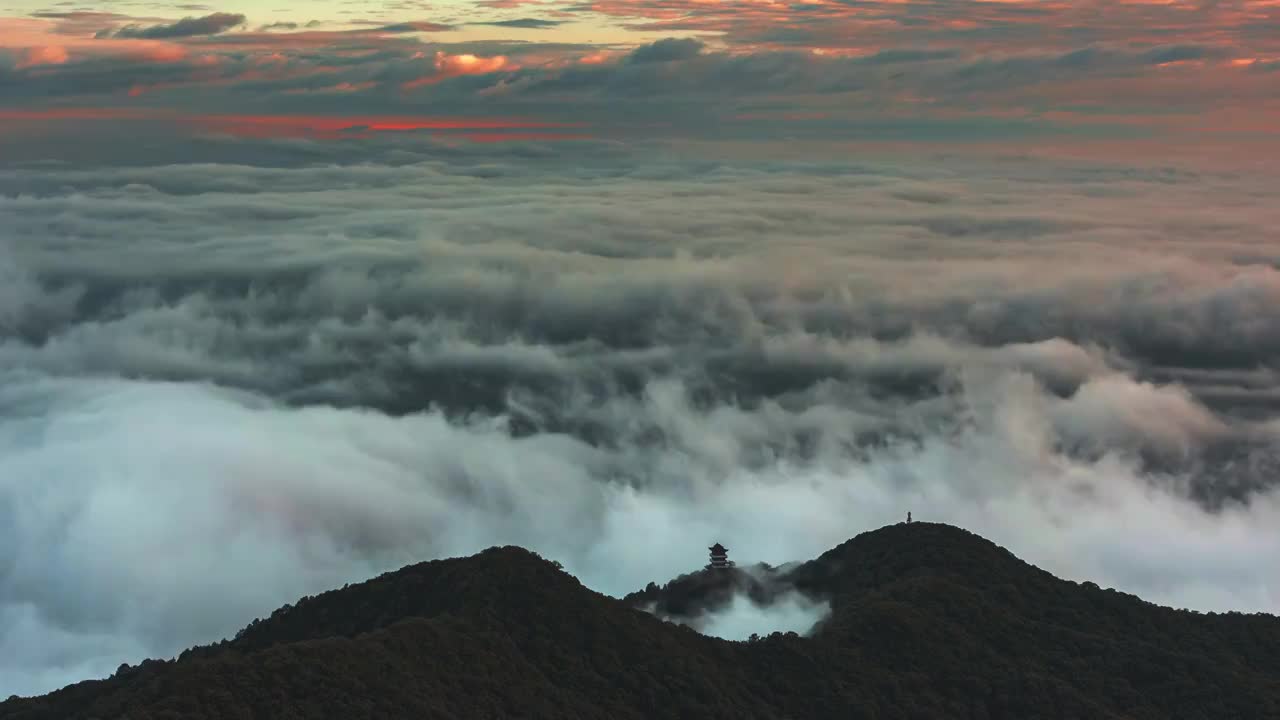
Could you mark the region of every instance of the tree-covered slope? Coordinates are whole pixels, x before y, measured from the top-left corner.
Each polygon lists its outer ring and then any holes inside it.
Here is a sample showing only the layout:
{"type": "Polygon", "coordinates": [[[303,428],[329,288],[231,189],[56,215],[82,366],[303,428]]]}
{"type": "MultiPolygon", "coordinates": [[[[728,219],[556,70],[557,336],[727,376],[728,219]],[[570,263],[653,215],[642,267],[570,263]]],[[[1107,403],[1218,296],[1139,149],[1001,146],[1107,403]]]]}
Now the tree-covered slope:
{"type": "Polygon", "coordinates": [[[619,600],[590,591],[549,561],[519,548],[495,548],[471,557],[422,563],[288,605],[225,642],[188,651],[178,659],[122,669],[110,679],[77,684],[45,697],[0,702],[0,719],[127,718],[953,718],[1280,718],[1280,619],[1269,616],[1199,614],[1154,606],[1130,595],[1059,580],[976,535],[945,525],[914,523],[867,532],[809,562],[780,569],[692,574],[619,600]],[[776,588],[792,588],[829,601],[832,611],[809,638],[776,634],[740,644],[711,638],[636,609],[636,605],[688,612],[721,604],[739,588],[765,602],[776,588]]]}

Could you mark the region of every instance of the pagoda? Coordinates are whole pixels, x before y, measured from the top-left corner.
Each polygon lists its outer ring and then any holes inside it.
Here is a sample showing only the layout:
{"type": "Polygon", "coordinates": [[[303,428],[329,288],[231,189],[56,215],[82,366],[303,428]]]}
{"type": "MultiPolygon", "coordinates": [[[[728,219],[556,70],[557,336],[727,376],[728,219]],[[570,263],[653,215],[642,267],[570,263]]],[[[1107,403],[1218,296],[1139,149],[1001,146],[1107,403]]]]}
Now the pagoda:
{"type": "Polygon", "coordinates": [[[707,566],[708,569],[726,569],[734,567],[734,562],[727,560],[727,549],[718,542],[709,548],[710,556],[710,562],[707,566]]]}

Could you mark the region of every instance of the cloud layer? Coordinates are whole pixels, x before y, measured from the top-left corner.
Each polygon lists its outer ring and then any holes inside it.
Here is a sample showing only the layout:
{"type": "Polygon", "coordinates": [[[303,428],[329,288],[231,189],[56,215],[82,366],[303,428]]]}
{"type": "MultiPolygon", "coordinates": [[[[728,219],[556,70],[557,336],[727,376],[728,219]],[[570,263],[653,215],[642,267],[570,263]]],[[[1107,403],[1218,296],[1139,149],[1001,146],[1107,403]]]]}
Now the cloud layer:
{"type": "MultiPolygon", "coordinates": [[[[453,145],[423,140],[296,141],[210,140],[222,163],[28,167],[0,171],[0,408],[0,694],[35,692],[224,636],[283,602],[406,563],[515,542],[559,560],[593,588],[618,595],[701,566],[708,541],[724,541],[742,562],[804,560],[861,531],[914,515],[970,527],[1056,573],[1203,610],[1280,610],[1275,352],[1280,339],[1274,205],[1260,176],[973,158],[813,163],[715,159],[605,143],[453,145]]],[[[740,607],[721,634],[765,620],[740,607]]]]}
{"type": "Polygon", "coordinates": [[[735,641],[749,640],[752,635],[763,637],[773,632],[806,634],[829,613],[829,607],[824,603],[815,603],[799,593],[794,592],[781,596],[768,606],[761,606],[742,595],[735,595],[727,608],[708,617],[696,628],[703,634],[735,641]]]}

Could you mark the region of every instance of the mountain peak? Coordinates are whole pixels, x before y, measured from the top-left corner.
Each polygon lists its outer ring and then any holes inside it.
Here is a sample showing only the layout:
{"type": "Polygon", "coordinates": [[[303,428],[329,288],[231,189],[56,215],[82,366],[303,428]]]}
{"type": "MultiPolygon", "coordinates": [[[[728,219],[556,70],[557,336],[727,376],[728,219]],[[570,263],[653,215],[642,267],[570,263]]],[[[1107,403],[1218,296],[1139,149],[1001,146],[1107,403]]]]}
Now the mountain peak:
{"type": "Polygon", "coordinates": [[[1043,579],[1052,577],[1019,559],[1006,549],[970,531],[950,525],[917,521],[890,525],[860,534],[810,561],[801,564],[789,573],[789,579],[799,587],[826,593],[852,592],[877,587],[889,582],[902,580],[914,574],[935,576],[946,575],[961,576],[968,582],[1025,582],[1034,578],[1043,579]]]}
{"type": "Polygon", "coordinates": [[[938,523],[903,523],[861,534],[810,561],[777,569],[766,565],[697,571],[619,601],[590,591],[552,562],[519,547],[494,547],[472,556],[420,563],[288,605],[242,631],[235,639],[185,653],[176,661],[148,662],[102,681],[81,683],[45,697],[0,702],[0,719],[29,720],[76,718],[211,718],[281,716],[304,718],[687,718],[1025,718],[1280,717],[1280,620],[1270,616],[1206,615],[1157,607],[1123,594],[1057,579],[971,532],[938,523]],[[661,613],[681,596],[700,602],[717,593],[742,593],[764,601],[781,587],[828,599],[832,614],[810,638],[772,634],[756,642],[726,642],[665,621],[632,606],[650,604],[661,613]]]}
{"type": "Polygon", "coordinates": [[[400,620],[487,608],[497,612],[514,613],[542,602],[562,601],[568,593],[591,593],[556,563],[519,546],[494,546],[468,557],[442,559],[413,564],[343,588],[303,598],[274,612],[268,619],[253,622],[238,633],[232,644],[239,649],[259,649],[270,645],[333,636],[352,637],[389,626],[400,620]]]}

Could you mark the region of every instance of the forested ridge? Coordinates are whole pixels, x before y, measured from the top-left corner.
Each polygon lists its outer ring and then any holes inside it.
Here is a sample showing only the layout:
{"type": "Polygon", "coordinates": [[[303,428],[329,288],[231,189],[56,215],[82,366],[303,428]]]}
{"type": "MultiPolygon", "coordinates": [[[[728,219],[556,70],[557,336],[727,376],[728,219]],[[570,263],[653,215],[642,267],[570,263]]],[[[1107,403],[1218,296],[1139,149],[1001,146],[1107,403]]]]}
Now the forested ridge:
{"type": "Polygon", "coordinates": [[[792,566],[692,573],[619,600],[592,592],[550,560],[516,547],[492,548],[471,557],[420,563],[286,606],[221,643],[189,650],[177,659],[122,668],[110,679],[80,683],[43,697],[0,702],[0,719],[80,718],[688,718],[955,718],[964,720],[1058,718],[1280,718],[1280,619],[1269,615],[1203,614],[1160,607],[1123,593],[1057,579],[970,532],[946,525],[912,522],[864,533],[808,562],[792,566]],[[773,588],[784,587],[830,603],[831,613],[809,637],[774,633],[746,643],[707,637],[636,608],[646,607],[674,617],[725,601],[735,586],[767,601],[773,588]]]}

